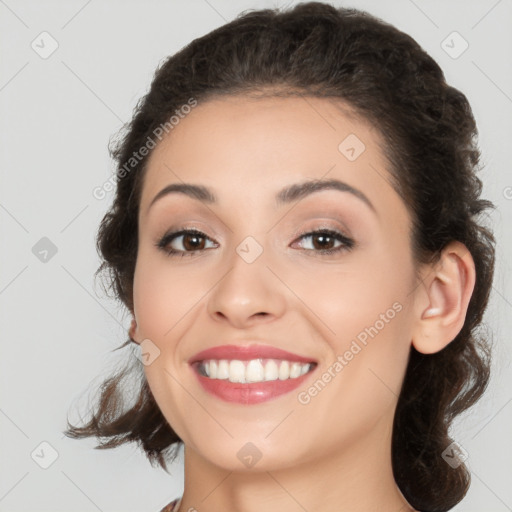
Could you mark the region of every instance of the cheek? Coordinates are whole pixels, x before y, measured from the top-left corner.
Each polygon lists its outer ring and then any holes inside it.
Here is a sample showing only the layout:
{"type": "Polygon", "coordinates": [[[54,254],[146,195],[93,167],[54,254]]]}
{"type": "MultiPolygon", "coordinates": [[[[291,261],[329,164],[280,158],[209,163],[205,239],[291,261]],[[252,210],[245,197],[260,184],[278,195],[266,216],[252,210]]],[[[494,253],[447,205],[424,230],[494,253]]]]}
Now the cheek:
{"type": "Polygon", "coordinates": [[[182,377],[176,377],[176,371],[180,371],[185,366],[179,350],[179,341],[190,327],[190,320],[193,307],[202,295],[198,290],[201,279],[195,274],[181,272],[163,257],[151,255],[150,259],[143,251],[138,257],[134,280],[134,305],[140,339],[148,339],[158,347],[159,353],[152,363],[144,366],[146,379],[159,408],[178,435],[187,437],[184,416],[194,417],[183,412],[190,409],[189,396],[183,392],[181,381],[182,377]]]}
{"type": "Polygon", "coordinates": [[[141,254],[138,259],[134,280],[134,307],[140,334],[155,341],[176,337],[175,331],[178,324],[205,293],[200,291],[207,285],[201,277],[199,272],[185,272],[178,266],[165,260],[165,256],[157,256],[150,259],[141,254]]]}
{"type": "Polygon", "coordinates": [[[337,264],[322,265],[318,263],[296,269],[292,267],[280,268],[283,279],[298,298],[307,306],[311,313],[311,321],[318,325],[327,339],[333,339],[337,349],[342,349],[344,344],[366,328],[376,323],[378,327],[382,327],[381,315],[385,315],[386,326],[399,323],[394,321],[401,316],[396,311],[405,309],[406,303],[410,301],[413,279],[413,267],[407,250],[399,251],[377,245],[373,248],[365,248],[348,256],[337,264]]]}
{"type": "Polygon", "coordinates": [[[365,396],[369,404],[376,408],[382,407],[382,403],[392,403],[399,394],[410,350],[412,325],[411,291],[414,280],[413,264],[407,249],[397,250],[389,249],[366,253],[360,262],[361,268],[345,278],[344,282],[343,299],[339,304],[343,309],[343,313],[338,315],[337,323],[333,312],[332,320],[336,334],[333,344],[337,355],[342,355],[344,367],[344,378],[356,384],[359,389],[358,396],[365,396]]]}
{"type": "MultiPolygon", "coordinates": [[[[344,266],[323,268],[314,273],[302,272],[302,277],[293,281],[294,292],[310,307],[314,314],[309,316],[320,334],[318,343],[326,342],[330,347],[326,368],[331,367],[333,385],[326,386],[330,389],[317,402],[318,407],[332,401],[344,406],[342,411],[365,409],[369,413],[383,410],[395,400],[399,393],[410,350],[412,311],[409,306],[411,299],[410,293],[413,280],[413,267],[407,250],[393,250],[390,246],[386,250],[376,249],[362,251],[356,255],[344,266]],[[336,362],[340,363],[336,368],[332,367],[336,362]]],[[[324,376],[330,382],[331,376],[324,376]]]]}

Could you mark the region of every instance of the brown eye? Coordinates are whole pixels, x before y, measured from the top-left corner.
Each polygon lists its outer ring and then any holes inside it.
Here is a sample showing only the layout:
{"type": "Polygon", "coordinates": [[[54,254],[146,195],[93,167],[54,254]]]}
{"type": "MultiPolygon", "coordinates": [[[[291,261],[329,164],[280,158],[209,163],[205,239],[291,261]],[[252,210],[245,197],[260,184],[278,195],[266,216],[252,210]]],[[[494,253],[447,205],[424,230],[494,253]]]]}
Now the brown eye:
{"type": "Polygon", "coordinates": [[[332,245],[336,242],[335,238],[329,235],[321,234],[316,234],[311,236],[313,243],[314,248],[320,250],[331,249],[335,246],[332,245]]]}
{"type": "Polygon", "coordinates": [[[189,255],[193,255],[195,252],[204,250],[205,248],[206,241],[211,239],[201,232],[196,230],[181,230],[176,232],[166,234],[157,244],[157,247],[171,256],[177,254],[181,254],[181,256],[189,255]]]}
{"type": "Polygon", "coordinates": [[[312,243],[303,245],[309,245],[313,248],[305,248],[305,250],[315,252],[322,254],[328,254],[352,249],[354,245],[354,241],[341,233],[334,230],[324,229],[302,234],[299,240],[310,239],[312,243]]]}
{"type": "Polygon", "coordinates": [[[182,244],[186,251],[192,251],[204,248],[204,238],[195,234],[184,234],[182,244]]]}

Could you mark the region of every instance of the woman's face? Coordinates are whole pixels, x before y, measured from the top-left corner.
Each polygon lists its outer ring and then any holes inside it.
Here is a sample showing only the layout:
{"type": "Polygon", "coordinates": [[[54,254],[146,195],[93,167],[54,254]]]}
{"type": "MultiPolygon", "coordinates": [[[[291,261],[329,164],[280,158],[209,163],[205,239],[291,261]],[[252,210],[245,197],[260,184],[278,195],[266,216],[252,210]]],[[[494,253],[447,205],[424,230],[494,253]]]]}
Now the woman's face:
{"type": "Polygon", "coordinates": [[[256,462],[259,469],[271,470],[351,451],[388,449],[395,407],[406,368],[411,342],[415,275],[409,239],[410,218],[402,200],[390,185],[387,164],[379,147],[379,134],[371,126],[357,122],[325,98],[275,98],[255,99],[239,96],[200,103],[176,125],[154,150],[149,160],[140,203],[138,255],[134,281],[134,310],[137,326],[133,334],[146,354],[144,368],[150,388],[165,418],[188,447],[208,462],[229,470],[241,470],[256,462]],[[280,191],[316,180],[339,180],[343,189],[327,188],[296,195],[280,191]],[[154,198],[165,186],[186,184],[208,188],[216,201],[176,191],[154,198]],[[220,347],[235,349],[202,355],[203,351],[220,347]],[[164,236],[182,230],[200,231],[196,234],[164,236]],[[216,360],[206,366],[191,362],[197,360],[216,360]],[[291,354],[284,355],[266,350],[276,348],[291,354]]]}

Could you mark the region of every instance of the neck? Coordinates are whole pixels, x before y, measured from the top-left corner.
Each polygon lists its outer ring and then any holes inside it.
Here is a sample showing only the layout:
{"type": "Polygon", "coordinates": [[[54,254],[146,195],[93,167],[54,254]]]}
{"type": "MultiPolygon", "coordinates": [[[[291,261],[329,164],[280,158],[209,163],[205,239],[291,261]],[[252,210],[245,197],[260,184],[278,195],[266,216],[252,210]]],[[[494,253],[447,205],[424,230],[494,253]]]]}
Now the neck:
{"type": "Polygon", "coordinates": [[[365,512],[377,510],[381,512],[408,512],[414,510],[403,497],[394,480],[391,463],[391,428],[382,429],[382,425],[377,425],[363,438],[356,438],[337,452],[325,454],[291,467],[267,468],[255,466],[251,470],[242,471],[216,466],[185,444],[185,487],[179,511],[202,510],[217,512],[228,510],[242,510],[246,512],[296,512],[304,509],[310,512],[365,512]]]}

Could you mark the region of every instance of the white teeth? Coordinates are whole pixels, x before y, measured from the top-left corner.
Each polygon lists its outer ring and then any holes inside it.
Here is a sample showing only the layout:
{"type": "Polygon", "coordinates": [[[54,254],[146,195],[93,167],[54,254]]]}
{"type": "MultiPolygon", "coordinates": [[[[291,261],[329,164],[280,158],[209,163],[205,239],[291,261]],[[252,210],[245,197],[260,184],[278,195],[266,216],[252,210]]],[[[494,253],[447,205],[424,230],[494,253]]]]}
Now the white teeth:
{"type": "Polygon", "coordinates": [[[243,362],[239,360],[231,360],[229,366],[229,377],[228,377],[231,382],[238,383],[246,383],[245,374],[245,366],[243,362]]]}
{"type": "Polygon", "coordinates": [[[305,374],[310,370],[312,365],[309,363],[304,364],[297,362],[291,362],[284,360],[262,359],[255,359],[250,361],[232,360],[208,360],[200,363],[203,373],[210,378],[215,379],[228,380],[234,383],[250,383],[278,380],[284,380],[297,378],[305,374]]]}
{"type": "Polygon", "coordinates": [[[209,375],[211,375],[211,378],[217,378],[217,361],[213,360],[210,361],[209,370],[209,375]]]}
{"type": "Polygon", "coordinates": [[[291,365],[290,372],[290,378],[296,378],[300,376],[301,374],[301,366],[299,363],[295,362],[291,365]]]}
{"type": "MultiPolygon", "coordinates": [[[[273,360],[269,360],[266,365],[265,368],[265,381],[270,381],[279,379],[278,378],[278,367],[275,361],[273,360]]],[[[306,366],[308,365],[303,365],[306,366]]]]}
{"type": "MultiPolygon", "coordinates": [[[[218,364],[217,375],[217,379],[228,379],[230,371],[229,370],[229,364],[227,360],[220,360],[218,364]]],[[[208,371],[205,372],[208,374],[208,371]]]]}
{"type": "Polygon", "coordinates": [[[246,382],[259,382],[264,380],[265,370],[260,360],[251,360],[248,364],[246,370],[246,382]]]}
{"type": "Polygon", "coordinates": [[[279,368],[279,379],[281,380],[285,380],[289,378],[290,376],[290,370],[289,372],[290,366],[288,362],[289,361],[282,361],[279,368]]]}

